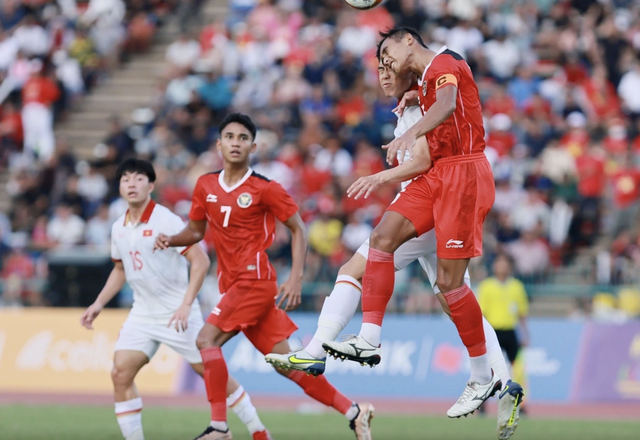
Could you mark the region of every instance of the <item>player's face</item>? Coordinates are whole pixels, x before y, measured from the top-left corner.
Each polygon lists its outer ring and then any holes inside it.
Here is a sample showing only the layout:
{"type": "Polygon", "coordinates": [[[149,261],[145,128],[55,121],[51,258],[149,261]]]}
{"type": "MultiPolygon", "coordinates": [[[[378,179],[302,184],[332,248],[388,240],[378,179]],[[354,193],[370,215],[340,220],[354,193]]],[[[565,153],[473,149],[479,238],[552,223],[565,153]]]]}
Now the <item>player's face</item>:
{"type": "Polygon", "coordinates": [[[495,260],[493,270],[494,268],[494,275],[498,277],[509,277],[511,270],[511,268],[509,260],[503,257],[500,257],[495,260]]]}
{"type": "Polygon", "coordinates": [[[400,100],[402,96],[412,85],[412,74],[408,74],[398,75],[385,66],[380,62],[378,66],[379,81],[386,97],[394,97],[400,100]]]}
{"type": "Polygon", "coordinates": [[[384,65],[390,68],[393,72],[400,73],[404,72],[408,70],[408,62],[411,52],[411,48],[408,43],[409,41],[407,35],[399,40],[392,38],[387,38],[383,43],[381,50],[381,59],[384,65]]]}
{"type": "Polygon", "coordinates": [[[234,122],[232,122],[223,129],[221,136],[217,143],[217,148],[221,153],[225,162],[233,164],[248,164],[250,154],[255,151],[256,145],[250,131],[244,125],[234,122]]]}
{"type": "Polygon", "coordinates": [[[146,201],[149,197],[154,188],[154,184],[150,182],[148,177],[146,175],[133,172],[125,172],[120,179],[120,195],[130,204],[140,204],[146,201]]]}

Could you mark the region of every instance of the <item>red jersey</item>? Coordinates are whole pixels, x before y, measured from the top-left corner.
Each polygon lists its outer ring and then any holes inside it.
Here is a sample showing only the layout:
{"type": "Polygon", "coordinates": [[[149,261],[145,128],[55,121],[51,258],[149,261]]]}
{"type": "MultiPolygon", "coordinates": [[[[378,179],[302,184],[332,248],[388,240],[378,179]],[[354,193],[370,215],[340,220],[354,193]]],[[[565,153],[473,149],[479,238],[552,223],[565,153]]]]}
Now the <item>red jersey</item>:
{"type": "Polygon", "coordinates": [[[457,86],[456,109],[450,117],[433,130],[426,134],[431,154],[431,158],[434,163],[440,158],[484,152],[485,146],[485,136],[481,104],[478,90],[470,68],[461,56],[446,48],[440,51],[426,68],[422,78],[420,98],[420,103],[424,113],[436,102],[436,91],[442,87],[451,86],[457,86]]]}
{"type": "Polygon", "coordinates": [[[60,92],[56,84],[50,79],[46,77],[38,77],[34,78],[30,78],[23,87],[22,94],[23,103],[25,104],[37,102],[46,106],[50,106],[53,102],[57,101],[60,95],[60,92]]]}
{"type": "Polygon", "coordinates": [[[634,203],[640,199],[640,171],[633,169],[623,169],[615,174],[612,178],[612,181],[614,189],[614,203],[617,208],[625,208],[634,203]]]}
{"type": "Polygon", "coordinates": [[[298,211],[298,207],[281,185],[262,176],[249,169],[244,177],[231,188],[224,183],[224,170],[203,175],[198,180],[194,189],[189,218],[197,222],[207,219],[218,258],[218,278],[220,292],[224,293],[238,279],[275,280],[276,274],[265,251],[270,247],[275,237],[275,219],[285,222],[298,211]]]}

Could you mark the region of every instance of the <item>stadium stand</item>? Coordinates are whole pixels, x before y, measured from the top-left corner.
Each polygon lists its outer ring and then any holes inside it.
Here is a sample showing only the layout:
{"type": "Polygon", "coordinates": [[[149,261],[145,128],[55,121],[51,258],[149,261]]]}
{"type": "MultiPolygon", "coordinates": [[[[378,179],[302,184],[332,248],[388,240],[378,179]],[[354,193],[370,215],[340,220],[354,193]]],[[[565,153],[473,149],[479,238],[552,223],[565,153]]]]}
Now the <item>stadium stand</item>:
{"type": "MultiPolygon", "coordinates": [[[[496,177],[497,201],[486,225],[485,256],[473,262],[473,279],[484,278],[495,254],[508,251],[540,314],[579,313],[590,307],[587,299],[599,292],[610,294],[639,281],[640,142],[640,5],[630,0],[588,1],[389,0],[381,7],[358,13],[343,6],[342,0],[246,0],[182,2],[176,11],[173,2],[102,0],[127,6],[119,20],[104,28],[91,21],[88,11],[70,16],[65,3],[6,1],[0,14],[0,71],[23,85],[22,102],[16,88],[2,104],[2,181],[10,198],[2,201],[3,303],[37,304],[45,300],[24,285],[16,287],[15,277],[47,279],[47,256],[51,251],[80,245],[103,251],[108,245],[109,224],[122,210],[113,176],[115,164],[131,154],[153,159],[159,176],[156,199],[183,216],[188,212],[190,192],[198,175],[220,167],[214,147],[218,120],[231,109],[251,114],[260,127],[254,170],[282,183],[298,200],[309,229],[310,250],[305,293],[329,292],[323,282],[332,282],[339,267],[369,233],[396,191],[385,187],[366,202],[346,199],[345,190],[356,178],[385,168],[379,147],[393,136],[395,103],[385,99],[378,87],[375,54],[377,31],[395,23],[418,27],[433,50],[445,45],[463,55],[473,69],[483,100],[489,157],[496,177]],[[51,102],[58,126],[51,156],[28,156],[27,124],[19,119],[29,79],[38,64],[42,60],[44,75],[63,93],[51,102]],[[42,48],[31,38],[23,48],[24,33],[42,36],[42,48]],[[113,46],[99,47],[94,41],[109,42],[113,46]],[[195,14],[202,9],[223,13],[195,14]]],[[[413,266],[400,278],[396,308],[408,312],[431,312],[439,307],[419,295],[426,288],[413,266]]],[[[280,271],[286,271],[289,252],[286,234],[281,234],[271,251],[280,271]]],[[[310,294],[305,307],[317,307],[310,294]]]]}

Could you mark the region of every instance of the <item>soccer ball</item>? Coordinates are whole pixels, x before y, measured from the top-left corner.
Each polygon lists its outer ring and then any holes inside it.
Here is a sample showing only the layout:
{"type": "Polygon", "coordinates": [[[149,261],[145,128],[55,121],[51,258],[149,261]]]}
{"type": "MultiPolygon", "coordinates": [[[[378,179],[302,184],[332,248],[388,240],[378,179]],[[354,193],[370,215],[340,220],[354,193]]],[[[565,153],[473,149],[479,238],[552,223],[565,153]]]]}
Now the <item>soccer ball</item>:
{"type": "Polygon", "coordinates": [[[367,10],[372,8],[376,6],[382,2],[384,0],[343,0],[351,7],[360,10],[367,10]]]}

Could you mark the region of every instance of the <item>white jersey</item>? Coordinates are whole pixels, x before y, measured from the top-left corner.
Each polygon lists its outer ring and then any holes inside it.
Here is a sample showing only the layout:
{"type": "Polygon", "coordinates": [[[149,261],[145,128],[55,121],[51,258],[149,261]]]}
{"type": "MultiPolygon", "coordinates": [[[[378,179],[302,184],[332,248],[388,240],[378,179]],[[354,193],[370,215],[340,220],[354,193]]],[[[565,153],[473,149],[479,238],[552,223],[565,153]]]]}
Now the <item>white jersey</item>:
{"type": "MultiPolygon", "coordinates": [[[[188,264],[183,254],[189,249],[185,247],[173,247],[163,251],[154,250],[155,239],[160,232],[170,236],[181,231],[185,225],[181,218],[165,207],[151,200],[144,212],[139,223],[134,225],[129,222],[128,211],[112,225],[111,258],[115,261],[122,261],[126,279],[134,292],[134,300],[129,319],[134,321],[152,324],[166,324],[182,303],[188,286],[188,264]]],[[[197,299],[192,306],[191,313],[201,314],[197,299]]]]}
{"type": "MultiPolygon", "coordinates": [[[[401,136],[405,133],[422,118],[423,114],[420,106],[410,106],[405,108],[403,113],[401,116],[397,114],[398,120],[396,127],[394,130],[394,137],[397,138],[401,136]]],[[[410,160],[411,155],[410,151],[406,151],[404,161],[410,160]]],[[[404,189],[412,180],[402,182],[402,188],[404,189]]],[[[400,159],[400,153],[398,150],[398,162],[400,159]]]]}

